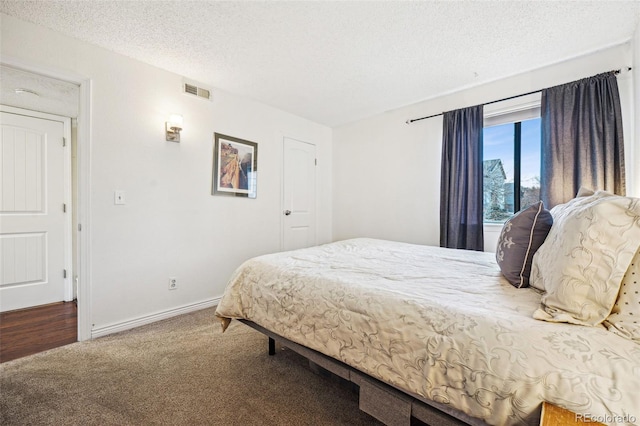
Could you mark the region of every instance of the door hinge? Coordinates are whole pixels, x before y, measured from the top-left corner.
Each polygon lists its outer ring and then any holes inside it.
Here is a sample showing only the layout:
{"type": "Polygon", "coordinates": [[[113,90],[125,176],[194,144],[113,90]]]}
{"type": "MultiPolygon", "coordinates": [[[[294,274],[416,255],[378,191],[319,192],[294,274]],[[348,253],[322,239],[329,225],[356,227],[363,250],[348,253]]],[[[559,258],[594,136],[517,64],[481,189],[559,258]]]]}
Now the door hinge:
{"type": "Polygon", "coordinates": [[[66,213],[66,204],[63,204],[63,213],[66,213]]]}
{"type": "Polygon", "coordinates": [[[315,165],[316,167],[317,165],[317,159],[318,158],[314,159],[315,165]]]}
{"type": "Polygon", "coordinates": [[[78,224],[78,231],[82,231],[82,227],[81,224],[78,224]]]}
{"type": "Polygon", "coordinates": [[[67,276],[67,272],[65,268],[63,271],[63,278],[65,278],[66,280],[67,276]]]}
{"type": "Polygon", "coordinates": [[[66,139],[64,136],[62,139],[62,144],[64,148],[66,145],[66,139]]]}

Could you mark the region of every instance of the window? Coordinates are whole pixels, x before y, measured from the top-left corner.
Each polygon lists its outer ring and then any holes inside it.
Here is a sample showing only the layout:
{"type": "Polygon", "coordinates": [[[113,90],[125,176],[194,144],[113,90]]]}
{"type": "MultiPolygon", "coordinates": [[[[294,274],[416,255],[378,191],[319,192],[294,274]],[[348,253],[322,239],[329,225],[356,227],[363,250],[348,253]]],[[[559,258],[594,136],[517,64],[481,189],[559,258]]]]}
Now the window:
{"type": "Polygon", "coordinates": [[[517,107],[509,106],[497,110],[485,112],[485,125],[483,135],[483,168],[484,174],[483,211],[485,223],[501,223],[520,210],[540,200],[541,124],[538,102],[533,101],[517,107]]]}

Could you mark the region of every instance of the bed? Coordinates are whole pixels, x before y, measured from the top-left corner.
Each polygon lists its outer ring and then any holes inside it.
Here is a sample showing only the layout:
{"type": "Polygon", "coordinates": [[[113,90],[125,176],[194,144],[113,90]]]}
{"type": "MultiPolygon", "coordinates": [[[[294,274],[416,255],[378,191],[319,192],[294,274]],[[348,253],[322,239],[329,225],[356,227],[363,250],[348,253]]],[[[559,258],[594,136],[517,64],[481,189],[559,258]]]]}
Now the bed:
{"type": "Polygon", "coordinates": [[[533,318],[540,309],[544,292],[533,287],[517,288],[503,276],[493,253],[475,252],[364,238],[357,238],[294,251],[265,255],[248,260],[235,271],[215,312],[226,327],[231,319],[240,319],[272,337],[280,338],[349,369],[359,385],[389,386],[389,395],[409,396],[409,415],[413,415],[411,401],[420,401],[450,414],[464,423],[502,425],[539,423],[542,402],[547,402],[608,424],[636,424],[640,415],[640,343],[632,338],[625,338],[601,325],[587,326],[533,318]]]}

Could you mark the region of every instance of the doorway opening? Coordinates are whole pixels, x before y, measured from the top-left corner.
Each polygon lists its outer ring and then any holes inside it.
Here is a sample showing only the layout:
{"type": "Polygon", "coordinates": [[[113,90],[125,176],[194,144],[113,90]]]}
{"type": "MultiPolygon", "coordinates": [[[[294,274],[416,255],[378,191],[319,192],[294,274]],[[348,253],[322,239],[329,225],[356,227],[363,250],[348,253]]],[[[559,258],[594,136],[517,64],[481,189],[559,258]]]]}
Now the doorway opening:
{"type": "MultiPolygon", "coordinates": [[[[89,171],[90,125],[89,102],[90,80],[80,76],[48,69],[43,69],[14,58],[3,58],[4,62],[0,66],[1,106],[4,112],[9,109],[20,110],[22,115],[62,115],[70,120],[69,132],[65,137],[65,142],[71,151],[69,172],[65,177],[68,195],[66,201],[61,208],[70,210],[68,233],[71,242],[67,251],[68,260],[62,274],[66,276],[67,284],[63,301],[1,313],[4,325],[9,325],[12,321],[7,319],[11,312],[11,317],[21,323],[20,327],[26,327],[44,313],[49,312],[51,325],[62,324],[62,333],[65,337],[55,336],[55,330],[48,334],[55,341],[66,344],[72,341],[91,339],[89,264],[89,214],[90,176],[89,171]],[[25,92],[21,89],[33,89],[25,92]],[[50,314],[57,310],[57,314],[50,314]]],[[[3,327],[3,343],[10,337],[3,327]]]]}

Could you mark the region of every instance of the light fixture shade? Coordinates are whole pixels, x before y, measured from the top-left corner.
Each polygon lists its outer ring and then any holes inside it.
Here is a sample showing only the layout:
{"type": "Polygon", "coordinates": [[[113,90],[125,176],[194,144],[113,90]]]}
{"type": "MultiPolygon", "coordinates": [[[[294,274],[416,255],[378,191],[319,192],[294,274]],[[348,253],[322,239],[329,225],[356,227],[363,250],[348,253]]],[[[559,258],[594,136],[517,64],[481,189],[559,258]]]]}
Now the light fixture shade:
{"type": "Polygon", "coordinates": [[[182,115],[176,114],[171,114],[168,120],[165,124],[166,137],[166,141],[176,142],[180,142],[180,132],[182,129],[183,123],[183,119],[182,115]]]}
{"type": "Polygon", "coordinates": [[[168,121],[168,127],[173,128],[171,129],[181,130],[183,125],[183,116],[178,114],[171,114],[168,121]]]}

